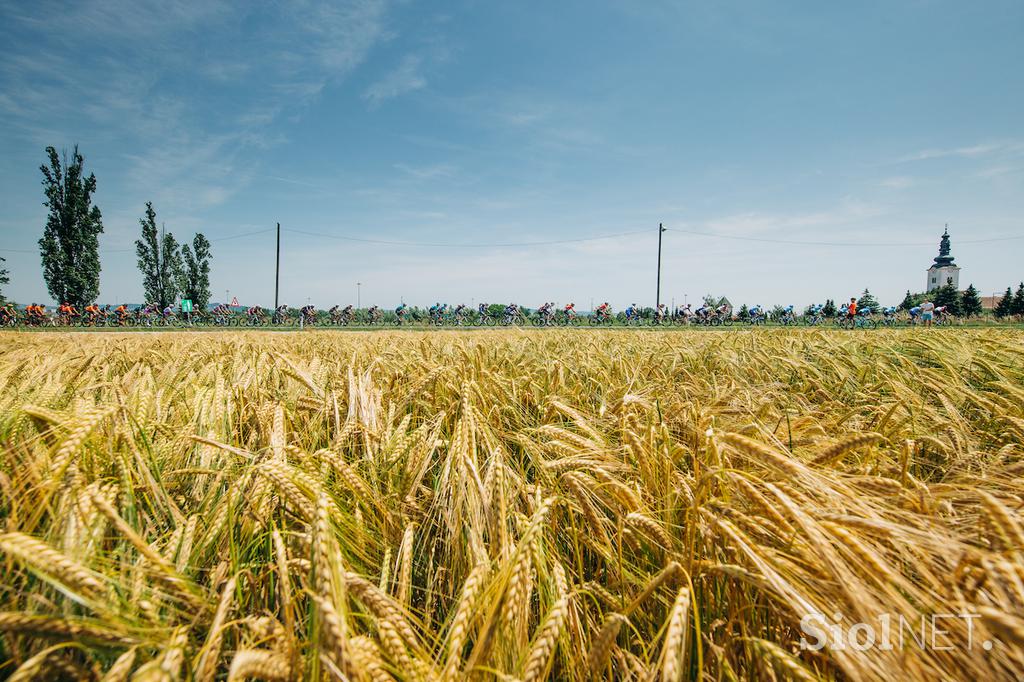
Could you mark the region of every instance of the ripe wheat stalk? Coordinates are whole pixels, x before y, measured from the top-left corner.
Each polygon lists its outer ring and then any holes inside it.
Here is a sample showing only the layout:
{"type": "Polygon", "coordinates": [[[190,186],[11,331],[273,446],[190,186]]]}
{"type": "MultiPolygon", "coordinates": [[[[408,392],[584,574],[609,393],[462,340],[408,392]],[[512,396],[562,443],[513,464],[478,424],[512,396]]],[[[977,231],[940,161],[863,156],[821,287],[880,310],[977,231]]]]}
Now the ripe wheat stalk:
{"type": "Polygon", "coordinates": [[[625,679],[1000,679],[1014,677],[1024,659],[1024,417],[1024,332],[1001,330],[882,331],[865,336],[806,329],[730,333],[599,331],[335,334],[0,335],[0,563],[0,677],[31,678],[456,680],[625,679]],[[818,613],[869,622],[883,614],[915,623],[931,614],[975,614],[972,649],[965,621],[945,621],[943,647],[800,649],[801,615],[818,613]]]}

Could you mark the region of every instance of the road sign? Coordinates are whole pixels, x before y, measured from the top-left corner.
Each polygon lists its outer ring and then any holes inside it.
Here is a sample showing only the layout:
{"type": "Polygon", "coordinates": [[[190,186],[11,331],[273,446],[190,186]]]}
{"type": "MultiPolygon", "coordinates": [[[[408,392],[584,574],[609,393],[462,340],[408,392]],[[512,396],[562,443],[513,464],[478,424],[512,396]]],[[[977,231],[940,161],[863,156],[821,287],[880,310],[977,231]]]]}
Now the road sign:
{"type": "Polygon", "coordinates": [[[181,299],[181,311],[184,313],[191,313],[193,308],[192,301],[188,299],[181,299]]]}

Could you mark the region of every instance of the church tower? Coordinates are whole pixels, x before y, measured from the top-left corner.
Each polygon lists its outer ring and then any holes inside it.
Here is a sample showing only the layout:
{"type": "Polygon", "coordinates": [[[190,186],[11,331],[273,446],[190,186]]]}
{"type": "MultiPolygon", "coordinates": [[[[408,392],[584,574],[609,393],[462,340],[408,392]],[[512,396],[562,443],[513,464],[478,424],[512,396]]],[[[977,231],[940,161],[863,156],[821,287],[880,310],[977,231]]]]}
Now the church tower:
{"type": "Polygon", "coordinates": [[[926,292],[930,292],[950,284],[959,291],[959,272],[961,268],[953,263],[954,259],[950,254],[951,247],[947,224],[946,229],[941,238],[938,258],[934,258],[934,263],[927,269],[927,281],[926,292]]]}

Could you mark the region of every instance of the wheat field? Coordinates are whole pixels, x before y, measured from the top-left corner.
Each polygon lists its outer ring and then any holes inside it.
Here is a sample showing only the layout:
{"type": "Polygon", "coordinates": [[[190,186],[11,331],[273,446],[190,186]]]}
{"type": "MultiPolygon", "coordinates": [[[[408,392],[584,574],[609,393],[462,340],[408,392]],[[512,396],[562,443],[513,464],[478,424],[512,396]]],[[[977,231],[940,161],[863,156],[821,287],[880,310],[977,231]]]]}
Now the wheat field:
{"type": "Polygon", "coordinates": [[[3,334],[0,355],[0,676],[10,679],[201,680],[229,679],[454,680],[1012,679],[1024,669],[1024,332],[1008,330],[890,331],[864,334],[809,330],[726,332],[501,331],[456,333],[3,334]],[[853,623],[879,624],[886,617],[904,637],[893,646],[852,646],[836,634],[853,623]],[[823,648],[800,647],[809,613],[821,624],[841,616],[823,648]]]}

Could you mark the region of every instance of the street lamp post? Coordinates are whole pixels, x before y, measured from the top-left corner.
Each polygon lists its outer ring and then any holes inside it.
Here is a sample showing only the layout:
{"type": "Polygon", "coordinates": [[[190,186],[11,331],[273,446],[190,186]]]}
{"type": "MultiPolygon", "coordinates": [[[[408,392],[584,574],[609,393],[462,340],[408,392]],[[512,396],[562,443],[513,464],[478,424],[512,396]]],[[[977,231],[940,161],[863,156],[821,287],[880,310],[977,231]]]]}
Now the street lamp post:
{"type": "Polygon", "coordinates": [[[660,287],[662,240],[662,235],[666,230],[661,223],[659,223],[658,230],[658,243],[657,266],[656,307],[655,305],[656,311],[660,306],[660,287]]]}

